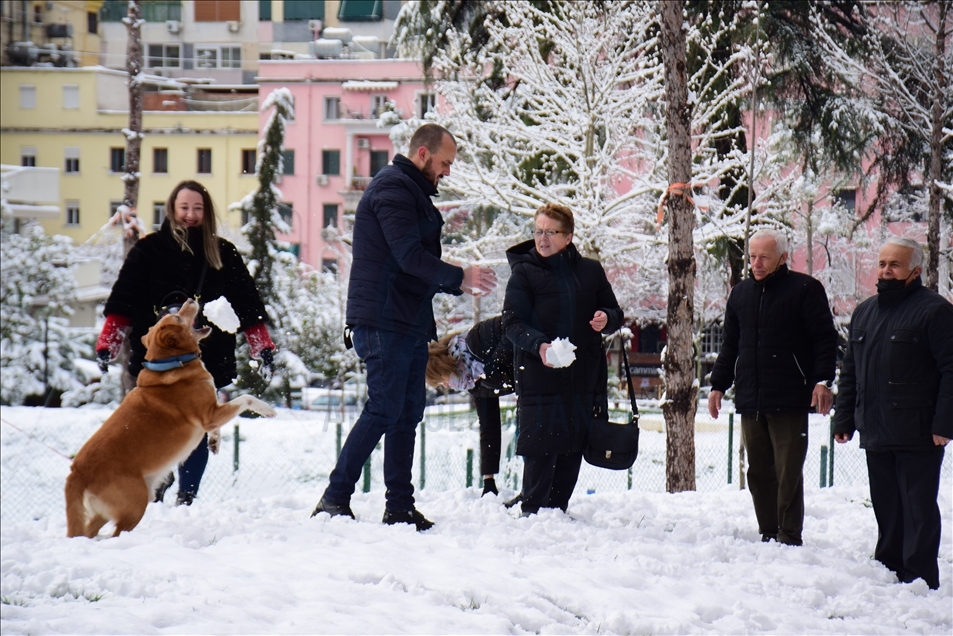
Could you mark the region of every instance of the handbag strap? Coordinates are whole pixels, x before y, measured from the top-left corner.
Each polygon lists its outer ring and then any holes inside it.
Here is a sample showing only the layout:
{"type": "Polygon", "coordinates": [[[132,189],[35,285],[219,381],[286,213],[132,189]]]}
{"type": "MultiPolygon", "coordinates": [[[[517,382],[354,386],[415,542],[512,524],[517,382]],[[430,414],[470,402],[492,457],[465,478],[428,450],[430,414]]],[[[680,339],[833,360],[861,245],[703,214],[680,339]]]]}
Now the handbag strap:
{"type": "Polygon", "coordinates": [[[626,351],[626,342],[620,332],[620,339],[622,358],[625,375],[628,396],[630,401],[631,408],[634,419],[638,421],[640,416],[631,379],[631,374],[626,351]]]}

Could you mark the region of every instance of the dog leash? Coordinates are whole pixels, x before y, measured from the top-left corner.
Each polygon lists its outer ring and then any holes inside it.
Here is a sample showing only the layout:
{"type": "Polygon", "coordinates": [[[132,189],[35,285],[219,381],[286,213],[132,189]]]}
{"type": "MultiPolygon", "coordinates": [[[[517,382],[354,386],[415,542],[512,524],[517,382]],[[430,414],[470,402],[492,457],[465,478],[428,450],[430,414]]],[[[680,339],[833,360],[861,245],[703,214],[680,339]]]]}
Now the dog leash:
{"type": "Polygon", "coordinates": [[[29,433],[21,429],[4,418],[0,418],[0,421],[8,425],[27,436],[31,440],[44,446],[58,455],[72,462],[72,458],[43,442],[35,438],[29,433]]]}

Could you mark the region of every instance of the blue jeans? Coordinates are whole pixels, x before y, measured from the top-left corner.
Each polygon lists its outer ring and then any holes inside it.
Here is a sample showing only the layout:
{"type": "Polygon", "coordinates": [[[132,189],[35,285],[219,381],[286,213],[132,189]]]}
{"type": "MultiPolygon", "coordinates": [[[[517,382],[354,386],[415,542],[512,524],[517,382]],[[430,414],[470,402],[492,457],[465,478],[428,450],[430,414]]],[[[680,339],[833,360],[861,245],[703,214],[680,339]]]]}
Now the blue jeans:
{"type": "Polygon", "coordinates": [[[335,467],[330,476],[324,499],[333,504],[348,504],[365,463],[380,440],[384,436],[384,478],[386,489],[386,509],[392,512],[408,511],[414,507],[412,468],[417,424],[422,421],[426,398],[425,371],[428,358],[427,342],[416,337],[365,326],[356,326],[351,333],[355,351],[365,364],[367,373],[368,400],[359,418],[349,433],[335,467]]]}

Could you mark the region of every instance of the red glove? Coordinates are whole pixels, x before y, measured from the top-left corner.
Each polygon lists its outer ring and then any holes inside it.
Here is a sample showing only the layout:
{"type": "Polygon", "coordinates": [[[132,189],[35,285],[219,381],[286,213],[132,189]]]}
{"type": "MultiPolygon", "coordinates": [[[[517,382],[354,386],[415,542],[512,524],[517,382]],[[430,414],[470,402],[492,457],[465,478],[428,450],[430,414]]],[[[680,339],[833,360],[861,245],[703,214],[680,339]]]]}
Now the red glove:
{"type": "Polygon", "coordinates": [[[260,323],[244,330],[244,334],[249,345],[251,357],[257,359],[261,359],[263,350],[274,350],[275,346],[264,323],[260,323]]]}
{"type": "Polygon", "coordinates": [[[99,357],[104,357],[103,353],[108,352],[109,360],[114,360],[119,356],[120,349],[125,337],[125,330],[131,323],[130,319],[124,316],[117,314],[112,314],[107,316],[100,335],[96,344],[96,352],[99,357]]]}

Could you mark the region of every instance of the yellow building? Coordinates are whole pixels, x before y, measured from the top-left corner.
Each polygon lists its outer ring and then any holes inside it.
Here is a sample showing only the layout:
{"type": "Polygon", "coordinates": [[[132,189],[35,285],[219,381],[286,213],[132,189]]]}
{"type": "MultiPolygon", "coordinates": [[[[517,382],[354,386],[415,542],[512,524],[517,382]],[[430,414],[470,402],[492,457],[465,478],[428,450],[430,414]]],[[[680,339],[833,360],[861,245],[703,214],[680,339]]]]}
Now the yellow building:
{"type": "Polygon", "coordinates": [[[99,63],[102,45],[100,19],[103,0],[0,0],[0,14],[2,18],[0,29],[0,53],[3,65],[27,65],[38,62],[49,62],[57,66],[73,66],[94,65],[99,63]],[[10,47],[10,43],[22,43],[18,46],[10,47]]]}
{"type": "MultiPolygon", "coordinates": [[[[41,221],[47,233],[66,235],[81,243],[105,226],[122,199],[126,140],[123,130],[128,127],[128,97],[126,73],[100,67],[66,68],[7,67],[0,70],[0,163],[60,168],[60,219],[41,221]]],[[[194,179],[207,187],[217,207],[218,217],[228,228],[239,229],[242,221],[240,213],[227,211],[228,204],[239,201],[257,186],[254,174],[258,135],[257,86],[241,100],[247,110],[240,112],[159,109],[185,108],[188,102],[197,108],[219,108],[215,99],[191,100],[183,82],[151,76],[147,81],[144,106],[143,120],[138,211],[148,232],[162,217],[162,207],[172,188],[181,180],[194,179]]]]}

